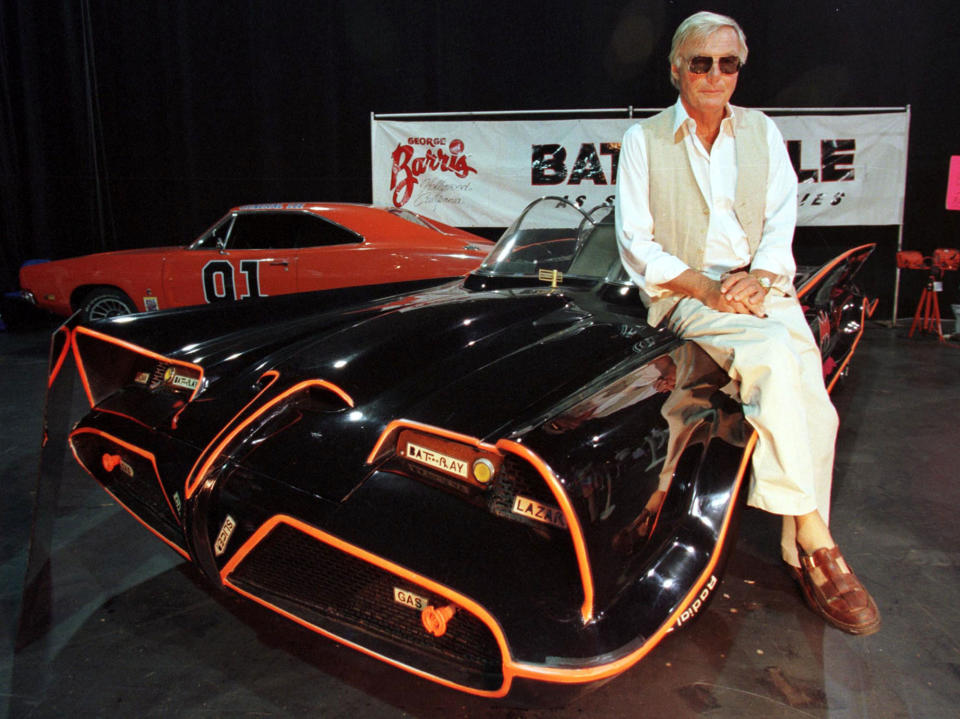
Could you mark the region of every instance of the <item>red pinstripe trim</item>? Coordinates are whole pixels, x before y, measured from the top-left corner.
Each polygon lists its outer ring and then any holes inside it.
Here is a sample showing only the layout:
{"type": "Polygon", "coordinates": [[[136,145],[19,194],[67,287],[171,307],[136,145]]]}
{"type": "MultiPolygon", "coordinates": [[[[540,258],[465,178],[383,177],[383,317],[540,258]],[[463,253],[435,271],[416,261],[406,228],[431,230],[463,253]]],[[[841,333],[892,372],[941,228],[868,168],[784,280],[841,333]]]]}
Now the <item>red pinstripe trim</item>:
{"type": "MultiPolygon", "coordinates": [[[[235,437],[252,422],[287,397],[311,386],[320,386],[332,392],[342,399],[350,407],[354,407],[354,401],[346,392],[336,385],[328,381],[320,379],[304,380],[289,388],[260,407],[248,417],[238,424],[225,436],[208,456],[199,469],[188,476],[185,486],[185,498],[189,499],[196,490],[202,479],[215,461],[235,437]]],[[[234,422],[243,410],[230,421],[234,422]]],[[[249,402],[244,409],[250,406],[249,402]]],[[[211,444],[217,441],[216,437],[211,444]]]]}
{"type": "Polygon", "coordinates": [[[832,380],[826,389],[830,393],[840,377],[843,370],[849,363],[862,337],[865,330],[865,321],[868,303],[864,298],[861,309],[861,319],[859,332],[854,340],[852,345],[844,360],[837,369],[832,380]]]}
{"type": "Polygon", "coordinates": [[[131,343],[83,326],[79,326],[74,329],[71,342],[78,369],[84,389],[91,407],[95,405],[93,396],[77,342],[77,335],[83,334],[102,341],[119,346],[127,350],[156,360],[178,365],[195,370],[199,374],[197,386],[190,395],[187,402],[193,399],[202,386],[205,372],[201,366],[190,362],[170,358],[151,351],[131,343]]]}
{"type": "Polygon", "coordinates": [[[849,249],[835,258],[829,263],[819,270],[818,272],[803,283],[802,287],[797,290],[797,295],[798,299],[802,297],[826,274],[833,270],[836,266],[844,261],[853,254],[876,246],[876,243],[869,243],[849,249]]]}
{"type": "MultiPolygon", "coordinates": [[[[617,675],[628,669],[645,657],[662,639],[672,628],[677,620],[696,599],[710,578],[719,560],[720,552],[716,550],[699,578],[675,611],[671,613],[659,629],[638,648],[632,652],[616,660],[582,668],[562,668],[518,662],[511,667],[515,676],[556,683],[581,683],[597,681],[617,675]]],[[[717,545],[721,547],[726,538],[736,502],[735,497],[739,492],[757,437],[755,432],[745,447],[734,486],[734,499],[730,503],[722,525],[717,545]]]]}
{"type": "Polygon", "coordinates": [[[594,584],[592,578],[592,572],[581,525],[571,502],[559,480],[548,465],[540,457],[523,445],[507,439],[502,439],[497,442],[498,447],[522,457],[538,471],[557,501],[567,523],[573,544],[582,586],[584,598],[581,608],[581,618],[585,624],[594,618],[594,584]]]}
{"type": "Polygon", "coordinates": [[[59,355],[49,373],[48,380],[48,388],[52,386],[60,372],[68,354],[71,352],[72,340],[71,330],[64,326],[60,326],[54,334],[62,331],[67,335],[59,355]]]}
{"type": "Polygon", "coordinates": [[[191,560],[187,552],[157,531],[146,522],[97,479],[96,476],[80,457],[72,439],[78,434],[91,434],[99,436],[149,460],[153,468],[155,476],[166,503],[178,525],[182,525],[160,480],[155,458],[153,454],[105,432],[91,428],[79,428],[71,433],[68,439],[69,446],[77,462],[116,502],[142,525],[178,553],[188,560],[191,560]]]}
{"type": "Polygon", "coordinates": [[[501,652],[501,660],[504,667],[510,664],[507,642],[502,630],[491,614],[475,601],[443,585],[294,518],[286,515],[276,515],[263,524],[238,550],[220,572],[221,580],[225,586],[313,631],[389,664],[445,686],[479,696],[494,698],[508,694],[512,678],[504,671],[504,681],[499,689],[490,691],[478,689],[450,681],[385,656],[339,636],[243,590],[230,582],[230,576],[251,551],[278,525],[285,524],[339,550],[443,596],[468,611],[482,621],[491,631],[501,652]]]}

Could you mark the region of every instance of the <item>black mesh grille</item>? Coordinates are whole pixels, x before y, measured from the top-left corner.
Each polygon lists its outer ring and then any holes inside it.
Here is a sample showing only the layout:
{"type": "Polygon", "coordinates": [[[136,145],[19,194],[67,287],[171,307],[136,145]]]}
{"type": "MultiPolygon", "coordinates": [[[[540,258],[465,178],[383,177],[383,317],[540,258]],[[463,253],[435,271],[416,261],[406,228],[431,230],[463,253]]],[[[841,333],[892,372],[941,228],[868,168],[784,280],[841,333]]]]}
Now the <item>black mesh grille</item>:
{"type": "Polygon", "coordinates": [[[110,482],[105,482],[105,486],[126,506],[146,523],[181,548],[185,548],[183,534],[173,515],[170,507],[165,498],[151,465],[145,461],[130,464],[135,467],[134,477],[129,477],[118,468],[114,470],[110,482]]]}
{"type": "Polygon", "coordinates": [[[112,442],[89,435],[78,434],[72,440],[85,465],[99,482],[132,512],[144,522],[180,548],[185,550],[185,543],[182,531],[164,495],[152,463],[145,458],[116,445],[112,442]],[[103,466],[101,458],[105,450],[118,454],[126,466],[132,469],[132,476],[119,465],[108,472],[103,466]]]}
{"type": "Polygon", "coordinates": [[[315,539],[286,524],[280,524],[244,559],[230,579],[233,584],[272,603],[281,598],[283,608],[301,617],[315,623],[317,615],[335,620],[394,645],[399,645],[440,661],[419,668],[454,681],[463,681],[461,676],[454,677],[442,667],[455,665],[458,675],[465,669],[472,678],[471,685],[482,686],[488,684],[493,674],[499,677],[502,662],[498,645],[488,627],[476,616],[461,608],[449,622],[446,633],[439,638],[428,634],[421,624],[420,612],[394,601],[395,588],[427,598],[434,607],[447,606],[450,601],[400,577],[315,539]]]}

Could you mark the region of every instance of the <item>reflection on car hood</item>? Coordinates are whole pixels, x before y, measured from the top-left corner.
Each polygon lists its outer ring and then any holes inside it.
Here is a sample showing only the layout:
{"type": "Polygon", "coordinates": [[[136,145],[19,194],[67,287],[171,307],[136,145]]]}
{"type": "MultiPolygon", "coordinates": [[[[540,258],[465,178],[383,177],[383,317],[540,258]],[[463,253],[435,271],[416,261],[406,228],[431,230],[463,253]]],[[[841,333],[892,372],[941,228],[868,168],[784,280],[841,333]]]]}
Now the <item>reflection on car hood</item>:
{"type": "MultiPolygon", "coordinates": [[[[335,436],[341,466],[360,468],[384,427],[394,419],[414,420],[490,441],[517,434],[534,420],[576,399],[579,390],[600,382],[613,368],[633,369],[657,351],[655,346],[674,342],[671,335],[651,329],[630,313],[643,312],[634,305],[625,314],[613,313],[588,290],[551,291],[547,288],[470,292],[458,283],[390,300],[357,305],[350,310],[311,314],[223,334],[216,338],[188,345],[172,355],[203,365],[211,386],[195,401],[196,411],[183,412],[178,433],[196,440],[195,430],[219,423],[210,421],[223,410],[223,424],[236,409],[237,376],[244,376],[243,387],[264,370],[278,370],[283,387],[308,379],[323,379],[343,389],[354,401],[353,411],[319,419],[318,435],[335,436]]],[[[326,477],[322,494],[332,499],[341,498],[360,478],[356,471],[326,477]]],[[[179,338],[202,333],[204,312],[179,311],[179,338]]],[[[319,441],[301,451],[321,457],[332,450],[319,441]]],[[[248,458],[253,468],[276,476],[276,467],[257,468],[256,454],[248,458]]]]}
{"type": "Polygon", "coordinates": [[[304,377],[321,377],[337,384],[353,397],[358,408],[376,408],[376,415],[385,420],[399,417],[436,424],[480,438],[499,437],[534,408],[548,406],[632,354],[640,337],[654,334],[649,328],[625,325],[626,318],[617,315],[601,316],[585,310],[578,302],[578,293],[547,292],[540,289],[473,293],[454,287],[425,295],[408,305],[384,310],[321,334],[295,350],[295,354],[275,368],[304,377]]]}

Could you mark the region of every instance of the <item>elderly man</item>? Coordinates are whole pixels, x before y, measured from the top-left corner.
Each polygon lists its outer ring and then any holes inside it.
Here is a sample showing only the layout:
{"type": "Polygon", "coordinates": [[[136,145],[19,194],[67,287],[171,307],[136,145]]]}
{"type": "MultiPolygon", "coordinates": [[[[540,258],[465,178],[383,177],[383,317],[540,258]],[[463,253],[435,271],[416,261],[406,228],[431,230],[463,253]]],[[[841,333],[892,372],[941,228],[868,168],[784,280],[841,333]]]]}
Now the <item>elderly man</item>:
{"type": "Polygon", "coordinates": [[[619,163],[617,203],[617,235],[622,261],[642,291],[651,325],[664,324],[681,336],[697,343],[737,381],[746,419],[758,432],[747,503],[783,517],[782,552],[810,607],[832,625],[854,634],[869,634],[880,628],[878,607],[845,562],[828,529],[830,492],[837,416],[823,384],[820,354],[791,284],[796,267],[791,248],[796,216],[797,180],[778,129],[765,115],[728,104],[748,54],[744,33],[732,18],[702,11],[686,19],[675,32],[669,59],[672,84],[680,91],[676,105],[630,128],[624,136],[619,163]]]}

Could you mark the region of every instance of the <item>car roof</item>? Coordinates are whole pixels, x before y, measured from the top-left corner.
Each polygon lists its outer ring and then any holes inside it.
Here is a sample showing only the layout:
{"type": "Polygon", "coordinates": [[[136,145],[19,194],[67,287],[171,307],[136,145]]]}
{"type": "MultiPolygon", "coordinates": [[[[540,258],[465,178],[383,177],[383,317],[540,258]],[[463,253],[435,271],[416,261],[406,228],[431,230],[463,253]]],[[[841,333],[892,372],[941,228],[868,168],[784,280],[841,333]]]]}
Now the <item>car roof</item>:
{"type": "Polygon", "coordinates": [[[231,211],[279,210],[323,212],[329,210],[341,210],[348,211],[358,208],[364,208],[360,212],[372,209],[387,210],[383,207],[364,203],[332,202],[315,202],[287,202],[246,204],[232,208],[231,211]]]}
{"type": "Polygon", "coordinates": [[[468,233],[439,221],[404,208],[395,208],[372,204],[341,202],[283,202],[275,203],[248,204],[232,208],[229,212],[254,212],[258,211],[287,212],[309,212],[326,218],[364,235],[383,227],[385,223],[411,230],[410,223],[420,224],[407,215],[414,215],[426,225],[421,227],[421,231],[430,229],[442,235],[463,235],[468,233]]]}

